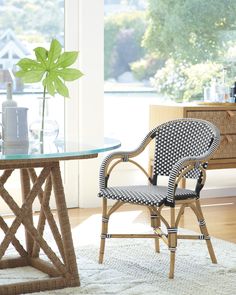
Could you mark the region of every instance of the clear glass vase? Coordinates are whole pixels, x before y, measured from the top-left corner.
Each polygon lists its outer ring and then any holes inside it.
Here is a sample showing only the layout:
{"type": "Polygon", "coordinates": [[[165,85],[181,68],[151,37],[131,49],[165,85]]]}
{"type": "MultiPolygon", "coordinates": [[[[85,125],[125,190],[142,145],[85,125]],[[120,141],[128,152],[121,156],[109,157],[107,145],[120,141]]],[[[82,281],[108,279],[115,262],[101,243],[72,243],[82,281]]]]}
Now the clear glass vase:
{"type": "Polygon", "coordinates": [[[43,98],[38,98],[39,102],[39,114],[38,118],[29,125],[29,131],[31,139],[42,142],[53,141],[56,139],[59,133],[59,126],[56,120],[54,120],[52,116],[49,116],[49,113],[48,102],[50,98],[46,97],[48,98],[45,98],[45,102],[44,107],[45,107],[44,116],[44,122],[43,127],[42,129],[42,124],[43,104],[43,98]]]}

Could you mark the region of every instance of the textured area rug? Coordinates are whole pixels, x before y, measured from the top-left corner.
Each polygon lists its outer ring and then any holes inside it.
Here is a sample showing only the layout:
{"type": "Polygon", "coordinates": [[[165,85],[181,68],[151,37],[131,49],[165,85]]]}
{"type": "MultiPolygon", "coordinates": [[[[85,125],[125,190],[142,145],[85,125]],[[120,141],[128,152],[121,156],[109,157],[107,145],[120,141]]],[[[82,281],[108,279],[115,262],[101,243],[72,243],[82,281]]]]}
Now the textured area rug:
{"type": "MultiPolygon", "coordinates": [[[[179,241],[176,257],[175,280],[168,280],[169,262],[169,252],[164,244],[161,243],[161,253],[155,253],[154,248],[154,241],[149,239],[111,239],[107,241],[104,264],[100,266],[97,262],[98,258],[98,249],[99,241],[92,241],[86,245],[79,242],[78,237],[74,231],[76,252],[81,282],[81,286],[79,287],[36,293],[41,295],[48,294],[58,294],[62,295],[81,294],[122,294],[138,295],[155,294],[193,295],[197,294],[212,295],[218,294],[227,295],[236,294],[236,244],[230,243],[213,238],[212,240],[218,261],[216,265],[212,264],[209,257],[205,241],[179,241]]],[[[4,270],[0,270],[0,283],[22,280],[22,275],[27,282],[31,278],[42,278],[46,276],[30,267],[25,267],[20,269],[22,271],[11,269],[9,273],[4,270]]]]}

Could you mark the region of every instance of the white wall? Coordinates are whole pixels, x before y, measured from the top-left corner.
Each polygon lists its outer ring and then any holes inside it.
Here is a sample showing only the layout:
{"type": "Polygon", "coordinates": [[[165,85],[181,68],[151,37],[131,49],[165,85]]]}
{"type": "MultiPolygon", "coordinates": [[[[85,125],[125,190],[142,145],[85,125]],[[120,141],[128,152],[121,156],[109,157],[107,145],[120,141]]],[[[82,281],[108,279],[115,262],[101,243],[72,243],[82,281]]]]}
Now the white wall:
{"type": "MultiPolygon", "coordinates": [[[[79,137],[79,88],[80,80],[72,83],[68,83],[69,91],[70,95],[70,99],[65,99],[65,134],[66,140],[71,141],[78,141],[79,137]]],[[[65,1],[65,51],[79,51],[79,1],[75,0],[71,0],[69,1],[65,1]]],[[[78,161],[66,161],[65,164],[64,182],[65,194],[67,201],[68,207],[78,207],[78,201],[79,187],[78,183],[79,165],[78,161]]],[[[79,67],[79,62],[75,65],[79,67]]]]}
{"type": "MultiPolygon", "coordinates": [[[[88,143],[103,139],[103,128],[104,130],[103,115],[103,83],[104,79],[103,74],[103,55],[104,49],[103,32],[104,28],[103,23],[104,14],[103,7],[103,0],[91,0],[81,1],[71,0],[66,2],[67,7],[68,5],[66,24],[67,29],[66,34],[66,50],[72,50],[79,49],[79,68],[85,75],[75,84],[71,86],[72,99],[65,104],[66,110],[66,138],[73,141],[78,140],[88,143]]],[[[101,158],[95,159],[76,161],[66,164],[67,168],[66,170],[65,185],[67,198],[75,199],[74,206],[87,207],[99,206],[101,201],[97,198],[98,186],[98,174],[101,158]]]]}
{"type": "MultiPolygon", "coordinates": [[[[84,70],[85,76],[81,80],[79,92],[80,96],[79,123],[80,128],[79,129],[80,135],[86,142],[103,139],[104,121],[104,99],[103,101],[104,67],[103,59],[104,53],[104,26],[103,21],[104,17],[103,4],[103,0],[87,0],[85,1],[80,1],[79,10],[80,25],[79,30],[80,60],[80,67],[84,70]]],[[[101,160],[99,159],[95,159],[80,161],[79,174],[79,206],[82,208],[96,206],[100,205],[100,201],[97,197],[98,189],[98,173],[101,160]]]]}

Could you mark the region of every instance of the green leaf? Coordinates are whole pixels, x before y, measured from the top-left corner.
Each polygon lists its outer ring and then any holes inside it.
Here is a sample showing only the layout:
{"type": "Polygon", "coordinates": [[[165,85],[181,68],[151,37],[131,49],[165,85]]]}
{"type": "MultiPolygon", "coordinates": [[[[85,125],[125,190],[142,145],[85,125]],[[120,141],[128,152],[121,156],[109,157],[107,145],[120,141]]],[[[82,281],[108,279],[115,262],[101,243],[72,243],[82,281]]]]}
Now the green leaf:
{"type": "Polygon", "coordinates": [[[72,65],[76,60],[78,56],[78,52],[74,51],[72,52],[64,52],[59,58],[56,64],[56,67],[59,68],[65,68],[72,65]]]}
{"type": "Polygon", "coordinates": [[[40,62],[46,70],[47,67],[47,60],[48,52],[45,48],[41,47],[38,47],[34,49],[36,57],[39,63],[40,62]]]}
{"type": "Polygon", "coordinates": [[[64,84],[59,78],[57,78],[54,80],[55,86],[55,87],[58,93],[63,96],[65,97],[69,97],[69,91],[68,89],[64,84]]]}
{"type": "Polygon", "coordinates": [[[28,58],[24,58],[20,60],[17,64],[21,69],[25,70],[34,69],[38,68],[38,69],[42,68],[41,65],[34,60],[28,58]]]}
{"type": "Polygon", "coordinates": [[[52,78],[48,75],[44,80],[44,83],[49,94],[53,96],[55,95],[55,87],[53,81],[54,83],[53,79],[50,79],[52,78]]]}
{"type": "Polygon", "coordinates": [[[15,77],[21,78],[25,75],[25,71],[23,70],[19,70],[21,71],[17,71],[14,75],[15,75],[15,77]]]}
{"type": "Polygon", "coordinates": [[[77,69],[67,68],[69,69],[62,69],[57,71],[57,73],[63,80],[68,81],[72,81],[77,79],[81,77],[82,75],[83,77],[83,73],[81,72],[77,69]]]}
{"type": "Polygon", "coordinates": [[[61,53],[62,47],[60,43],[55,39],[53,39],[51,43],[50,48],[48,54],[48,56],[49,68],[51,64],[52,65],[54,61],[56,61],[59,57],[61,53]]]}
{"type": "Polygon", "coordinates": [[[16,76],[22,78],[22,80],[26,83],[36,83],[41,81],[45,72],[46,71],[38,70],[32,70],[28,71],[20,71],[16,73],[16,76]]]}
{"type": "Polygon", "coordinates": [[[45,88],[49,94],[53,96],[57,92],[64,97],[68,97],[69,93],[68,88],[64,85],[63,81],[71,81],[75,80],[79,78],[83,75],[79,70],[67,67],[71,66],[75,62],[78,56],[78,52],[74,51],[62,53],[62,47],[60,43],[55,39],[50,43],[50,49],[48,50],[42,47],[38,47],[34,49],[36,58],[35,60],[29,58],[25,58],[21,59],[18,63],[20,70],[14,74],[15,76],[21,78],[24,82],[28,83],[32,83],[41,82],[43,87],[45,88]]]}

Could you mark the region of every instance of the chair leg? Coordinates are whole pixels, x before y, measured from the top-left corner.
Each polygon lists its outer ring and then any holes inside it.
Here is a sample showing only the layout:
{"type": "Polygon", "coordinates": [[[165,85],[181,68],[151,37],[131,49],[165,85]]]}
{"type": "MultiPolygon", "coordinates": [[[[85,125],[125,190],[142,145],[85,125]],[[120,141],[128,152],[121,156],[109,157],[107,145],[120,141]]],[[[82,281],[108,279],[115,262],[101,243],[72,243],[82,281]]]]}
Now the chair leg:
{"type": "Polygon", "coordinates": [[[170,267],[169,278],[172,279],[174,278],[175,260],[175,255],[177,244],[177,231],[175,219],[175,208],[171,208],[170,210],[171,212],[171,216],[170,223],[171,227],[167,229],[168,231],[168,244],[170,252],[170,267]]]}
{"type": "Polygon", "coordinates": [[[195,213],[197,216],[199,223],[200,230],[202,234],[206,237],[207,237],[206,242],[209,254],[211,258],[212,262],[212,263],[216,264],[217,262],[217,261],[212,244],[210,238],[207,227],[205,221],[202,211],[201,207],[200,202],[199,200],[196,200],[196,209],[197,209],[195,213]]]}
{"type": "Polygon", "coordinates": [[[175,249],[174,251],[170,251],[170,266],[169,279],[173,279],[174,277],[175,261],[175,249]]]}
{"type": "MultiPolygon", "coordinates": [[[[153,229],[154,231],[155,229],[160,227],[160,218],[156,210],[153,209],[153,211],[151,211],[151,225],[153,229]]],[[[158,253],[160,253],[160,245],[159,238],[158,236],[154,239],[155,241],[155,251],[158,253]]]]}
{"type": "MultiPolygon", "coordinates": [[[[158,236],[155,240],[155,249],[157,253],[160,253],[160,240],[158,236]]],[[[161,224],[160,218],[158,214],[157,215],[155,223],[155,227],[157,228],[160,228],[161,224]]]]}
{"type": "Polygon", "coordinates": [[[107,199],[103,198],[103,202],[102,219],[102,224],[101,239],[100,243],[99,260],[99,264],[102,264],[103,262],[104,255],[105,249],[105,245],[106,237],[108,230],[108,224],[109,218],[107,216],[107,199]]]}

